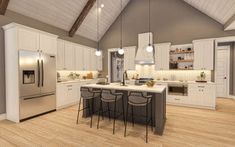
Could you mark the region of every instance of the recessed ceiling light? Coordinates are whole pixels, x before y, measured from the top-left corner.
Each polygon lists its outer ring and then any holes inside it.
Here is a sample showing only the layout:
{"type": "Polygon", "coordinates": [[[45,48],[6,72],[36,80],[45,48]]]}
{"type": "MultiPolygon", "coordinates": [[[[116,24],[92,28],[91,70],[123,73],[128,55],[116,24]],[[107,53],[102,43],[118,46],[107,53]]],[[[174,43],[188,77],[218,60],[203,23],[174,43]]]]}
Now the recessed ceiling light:
{"type": "Polygon", "coordinates": [[[104,4],[101,4],[101,8],[104,8],[104,4]]]}

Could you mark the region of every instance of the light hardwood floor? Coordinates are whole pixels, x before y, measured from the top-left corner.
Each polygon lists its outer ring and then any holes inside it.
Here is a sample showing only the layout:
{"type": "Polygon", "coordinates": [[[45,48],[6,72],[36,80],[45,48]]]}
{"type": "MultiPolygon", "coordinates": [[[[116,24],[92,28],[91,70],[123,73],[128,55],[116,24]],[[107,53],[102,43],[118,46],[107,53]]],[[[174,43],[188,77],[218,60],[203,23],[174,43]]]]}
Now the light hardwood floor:
{"type": "Polygon", "coordinates": [[[76,126],[76,121],[77,107],[72,107],[45,115],[17,124],[5,120],[0,122],[0,147],[16,146],[29,147],[39,146],[54,147],[67,147],[71,146],[78,147],[84,146],[85,147],[112,147],[116,146],[139,147],[147,146],[156,147],[163,147],[167,146],[172,147],[195,146],[202,147],[226,147],[228,146],[235,147],[235,101],[228,99],[217,99],[217,111],[171,106],[167,106],[167,120],[164,135],[160,136],[154,135],[150,130],[149,137],[149,144],[145,143],[145,126],[136,125],[133,129],[129,123],[128,128],[128,135],[125,139],[123,136],[124,129],[123,122],[119,121],[117,123],[116,135],[112,135],[112,122],[110,122],[106,119],[100,123],[101,128],[97,131],[96,127],[97,117],[94,118],[94,124],[92,129],[89,126],[90,119],[80,118],[79,124],[76,126]]]}

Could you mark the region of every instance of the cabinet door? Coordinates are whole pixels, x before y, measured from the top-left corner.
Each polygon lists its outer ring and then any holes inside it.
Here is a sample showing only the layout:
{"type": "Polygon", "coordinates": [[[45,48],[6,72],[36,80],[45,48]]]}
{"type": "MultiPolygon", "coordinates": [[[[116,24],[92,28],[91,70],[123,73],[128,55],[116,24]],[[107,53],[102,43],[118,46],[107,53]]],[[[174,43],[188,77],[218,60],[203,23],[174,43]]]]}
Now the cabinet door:
{"type": "Polygon", "coordinates": [[[193,67],[194,66],[193,68],[198,70],[202,70],[204,68],[203,64],[204,60],[203,62],[204,58],[203,47],[203,43],[196,41],[198,42],[195,42],[193,43],[194,47],[194,63],[193,67]]]}
{"type": "Polygon", "coordinates": [[[214,68],[214,41],[213,39],[207,40],[198,40],[193,42],[194,48],[194,69],[201,70],[213,70],[214,68]]]}
{"type": "Polygon", "coordinates": [[[35,51],[39,50],[39,33],[32,30],[23,28],[19,28],[18,33],[18,42],[19,40],[18,46],[20,50],[26,50],[35,51]]]}
{"type": "Polygon", "coordinates": [[[74,53],[75,48],[73,44],[68,42],[65,42],[65,69],[70,70],[74,70],[75,68],[75,59],[74,61],[75,55],[75,51],[74,53]]]}
{"type": "Polygon", "coordinates": [[[57,107],[62,107],[64,104],[65,106],[65,104],[67,100],[67,90],[66,92],[67,88],[64,84],[59,84],[58,86],[57,84],[56,95],[56,107],[59,108],[57,107]]]}
{"type": "Polygon", "coordinates": [[[135,61],[136,47],[125,47],[124,50],[125,50],[124,55],[124,70],[135,70],[135,61]]]}
{"type": "Polygon", "coordinates": [[[203,62],[204,64],[204,69],[209,70],[214,70],[214,40],[207,40],[205,41],[204,42],[204,52],[203,50],[204,58],[203,62]]]}
{"type": "Polygon", "coordinates": [[[73,103],[78,101],[78,93],[77,84],[75,83],[71,84],[68,84],[66,85],[67,89],[67,94],[68,98],[66,103],[69,104],[73,103]]]}
{"type": "Polygon", "coordinates": [[[65,62],[64,58],[65,54],[64,45],[64,41],[62,40],[58,40],[57,43],[57,69],[59,70],[63,70],[64,68],[64,60],[65,62]]]}
{"type": "Polygon", "coordinates": [[[84,63],[83,49],[81,46],[76,46],[75,49],[75,69],[77,70],[81,70],[79,71],[84,70],[84,65],[83,61],[84,63]]]}
{"type": "Polygon", "coordinates": [[[155,47],[155,69],[158,70],[169,70],[169,55],[170,47],[170,43],[165,43],[163,44],[156,44],[155,47]]]}
{"type": "Polygon", "coordinates": [[[84,65],[84,70],[86,70],[86,71],[91,69],[91,68],[90,64],[91,66],[90,55],[91,53],[90,48],[84,47],[83,54],[84,59],[83,57],[84,61],[83,59],[84,65]]]}
{"type": "Polygon", "coordinates": [[[96,58],[96,64],[97,62],[96,66],[98,67],[96,67],[98,71],[102,71],[103,67],[102,62],[102,55],[97,57],[96,58]]]}
{"type": "Polygon", "coordinates": [[[95,54],[95,49],[90,49],[90,62],[91,60],[90,67],[91,69],[89,70],[96,71],[97,69],[97,65],[96,60],[97,56],[95,54]]]}
{"type": "Polygon", "coordinates": [[[53,55],[56,55],[57,43],[57,38],[53,36],[46,34],[40,33],[40,50],[41,50],[45,53],[53,55]]]}

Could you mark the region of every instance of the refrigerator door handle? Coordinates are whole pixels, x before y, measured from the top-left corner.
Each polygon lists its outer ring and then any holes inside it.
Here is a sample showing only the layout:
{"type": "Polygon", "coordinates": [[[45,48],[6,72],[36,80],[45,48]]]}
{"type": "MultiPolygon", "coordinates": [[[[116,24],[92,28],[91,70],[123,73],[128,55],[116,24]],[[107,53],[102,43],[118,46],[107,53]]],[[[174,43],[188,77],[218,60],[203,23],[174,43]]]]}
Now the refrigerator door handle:
{"type": "Polygon", "coordinates": [[[39,61],[40,60],[37,60],[37,64],[38,76],[38,87],[40,87],[40,65],[38,64],[40,64],[39,61]]]}
{"type": "Polygon", "coordinates": [[[41,66],[42,70],[41,68],[42,72],[42,88],[44,84],[44,64],[42,59],[41,61],[41,66]]]}

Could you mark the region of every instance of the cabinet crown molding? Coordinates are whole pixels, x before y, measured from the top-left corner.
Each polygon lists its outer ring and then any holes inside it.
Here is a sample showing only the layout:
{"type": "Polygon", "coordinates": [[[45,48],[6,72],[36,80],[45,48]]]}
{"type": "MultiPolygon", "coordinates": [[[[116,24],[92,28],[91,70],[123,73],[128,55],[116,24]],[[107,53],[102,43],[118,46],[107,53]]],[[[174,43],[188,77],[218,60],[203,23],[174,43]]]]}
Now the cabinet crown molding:
{"type": "Polygon", "coordinates": [[[52,36],[53,37],[58,38],[58,35],[57,35],[43,31],[33,28],[20,24],[13,22],[11,23],[10,23],[6,25],[2,26],[3,30],[5,31],[9,29],[16,28],[21,28],[30,30],[36,32],[52,36]]]}

